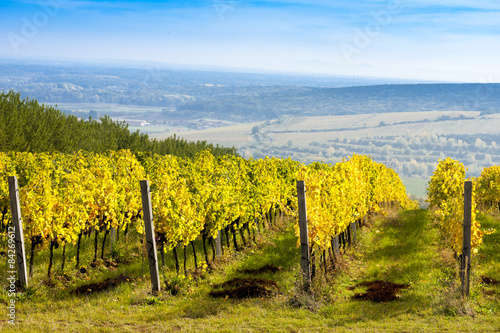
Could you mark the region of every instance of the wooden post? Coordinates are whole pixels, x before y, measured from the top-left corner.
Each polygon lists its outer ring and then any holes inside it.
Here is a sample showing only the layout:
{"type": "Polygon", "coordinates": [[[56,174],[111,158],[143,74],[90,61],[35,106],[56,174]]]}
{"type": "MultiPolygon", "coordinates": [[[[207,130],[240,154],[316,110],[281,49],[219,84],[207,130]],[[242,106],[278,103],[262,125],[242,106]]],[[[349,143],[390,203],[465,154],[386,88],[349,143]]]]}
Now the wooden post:
{"type": "Polygon", "coordinates": [[[310,260],[307,217],[307,213],[305,187],[304,181],[297,181],[298,208],[299,212],[300,241],[301,245],[301,268],[303,275],[305,291],[309,290],[310,285],[311,281],[310,260]]]}
{"type": "MultiPolygon", "coordinates": [[[[9,176],[8,178],[10,201],[12,220],[12,227],[8,227],[9,233],[14,232],[16,259],[18,273],[18,277],[20,285],[26,287],[28,286],[28,277],[25,258],[26,258],[23,231],[22,219],[20,207],[18,183],[16,176],[9,176]]],[[[15,271],[15,264],[9,264],[8,271],[15,271]]],[[[11,243],[9,240],[9,246],[11,243]]]]}
{"type": "Polygon", "coordinates": [[[471,251],[471,228],[472,196],[472,181],[466,181],[464,185],[464,210],[463,233],[463,248],[461,258],[461,269],[460,273],[461,277],[462,295],[465,297],[469,297],[470,285],[471,251]]]}
{"type": "Polygon", "coordinates": [[[221,245],[222,239],[221,230],[219,230],[216,239],[216,256],[219,257],[221,256],[222,252],[221,245]]]}
{"type": "Polygon", "coordinates": [[[160,292],[160,285],[158,265],[157,256],[156,245],[154,233],[154,227],[152,209],[150,194],[149,180],[140,180],[141,188],[142,199],[143,209],[143,219],[144,217],[147,250],[149,261],[149,267],[152,285],[152,289],[153,293],[160,292]]]}
{"type": "Polygon", "coordinates": [[[356,229],[356,222],[354,222],[350,224],[351,230],[351,239],[352,245],[355,245],[356,243],[356,234],[357,236],[356,229]]]}
{"type": "Polygon", "coordinates": [[[339,237],[337,234],[336,236],[332,237],[332,242],[333,252],[336,258],[337,259],[338,259],[340,255],[339,242],[339,237]]]}
{"type": "Polygon", "coordinates": [[[113,249],[114,243],[116,240],[116,229],[113,227],[111,227],[110,232],[110,251],[112,255],[113,253],[113,249]]]}

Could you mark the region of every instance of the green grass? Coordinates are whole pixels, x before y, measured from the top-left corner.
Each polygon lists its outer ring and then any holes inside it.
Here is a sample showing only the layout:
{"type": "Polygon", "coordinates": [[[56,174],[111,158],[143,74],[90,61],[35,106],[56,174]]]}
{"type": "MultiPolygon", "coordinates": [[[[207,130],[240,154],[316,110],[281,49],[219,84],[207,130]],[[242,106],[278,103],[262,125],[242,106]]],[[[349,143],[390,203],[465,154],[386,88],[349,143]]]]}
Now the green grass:
{"type": "Polygon", "coordinates": [[[497,280],[500,280],[500,223],[498,214],[493,215],[487,214],[478,214],[478,221],[481,225],[481,230],[490,230],[495,229],[495,233],[483,235],[483,244],[480,248],[478,259],[480,263],[481,273],[497,280]]]}
{"type": "MultiPolygon", "coordinates": [[[[500,286],[486,286],[480,282],[480,276],[485,275],[499,280],[500,269],[499,232],[486,236],[479,255],[472,260],[473,270],[471,297],[467,302],[460,298],[458,290],[457,264],[450,251],[443,248],[440,234],[427,211],[417,210],[390,214],[386,217],[378,215],[371,218],[368,226],[359,230],[357,246],[348,250],[334,272],[325,276],[319,271],[314,284],[314,297],[300,292],[299,253],[294,229],[285,223],[267,235],[258,235],[258,244],[239,252],[226,250],[224,255],[202,279],[176,277],[171,252],[167,252],[165,274],[169,280],[178,280],[181,286],[180,294],[172,297],[166,290],[156,296],[151,295],[147,266],[141,268],[142,255],[138,234],[130,234],[128,241],[116,250],[123,258],[131,257],[133,261],[120,264],[117,269],[89,268],[90,274],[81,275],[68,265],[66,273],[72,280],[67,282],[56,269],[55,286],[46,285],[46,251],[39,252],[35,262],[36,270],[28,293],[22,293],[16,303],[18,325],[12,329],[6,321],[6,314],[0,321],[2,331],[11,332],[95,332],[347,332],[491,332],[500,330],[500,286]],[[254,277],[240,271],[258,268],[270,263],[281,268],[280,272],[260,274],[255,277],[277,280],[280,292],[273,297],[241,300],[215,299],[207,296],[213,285],[238,277],[254,277]],[[362,291],[346,289],[362,281],[371,281],[376,279],[409,284],[410,288],[401,290],[399,299],[393,302],[379,303],[351,300],[352,294],[362,291]],[[83,283],[96,282],[124,273],[131,277],[130,281],[110,290],[90,296],[79,296],[70,292],[83,283]],[[297,300],[303,307],[291,306],[291,299],[297,300]],[[491,291],[489,296],[483,290],[491,291]]],[[[485,228],[499,227],[498,219],[489,215],[479,215],[480,221],[485,228]]],[[[86,239],[84,262],[88,265],[92,258],[92,239],[86,239]]],[[[3,308],[8,297],[2,292],[0,299],[3,308]]],[[[56,263],[60,264],[60,257],[56,257],[56,263]]],[[[191,259],[187,266],[193,268],[191,259]]]]}
{"type": "Polygon", "coordinates": [[[452,279],[453,263],[445,262],[441,254],[439,234],[433,227],[427,211],[422,210],[404,212],[397,216],[382,220],[377,220],[372,227],[371,232],[366,233],[362,240],[361,249],[358,254],[360,258],[357,273],[350,276],[354,281],[375,280],[381,280],[410,285],[409,289],[401,290],[401,301],[398,305],[398,310],[402,313],[409,313],[442,314],[444,310],[440,302],[442,298],[450,297],[448,288],[442,282],[452,279]]]}
{"type": "Polygon", "coordinates": [[[482,277],[485,276],[500,281],[500,221],[498,213],[489,214],[480,213],[477,217],[478,221],[481,225],[481,230],[496,230],[491,234],[483,236],[483,243],[479,249],[479,253],[475,258],[473,257],[471,263],[475,269],[472,274],[472,280],[478,287],[474,292],[485,295],[478,304],[478,311],[482,313],[500,313],[500,285],[494,286],[486,284],[482,281],[482,277]]]}

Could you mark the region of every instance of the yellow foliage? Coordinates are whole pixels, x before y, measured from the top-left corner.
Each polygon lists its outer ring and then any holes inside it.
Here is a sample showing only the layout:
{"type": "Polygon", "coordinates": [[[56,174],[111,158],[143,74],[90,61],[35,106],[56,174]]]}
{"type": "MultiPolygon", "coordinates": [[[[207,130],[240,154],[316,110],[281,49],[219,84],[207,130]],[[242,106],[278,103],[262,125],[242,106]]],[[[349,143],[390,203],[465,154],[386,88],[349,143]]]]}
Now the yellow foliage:
{"type": "MultiPolygon", "coordinates": [[[[396,202],[406,209],[417,209],[419,204],[408,199],[406,190],[399,177],[395,172],[384,165],[373,161],[368,156],[353,155],[349,160],[332,165],[321,163],[314,163],[308,166],[301,166],[298,175],[298,180],[305,180],[308,227],[310,242],[314,248],[322,250],[328,249],[331,245],[331,238],[347,229],[350,224],[364,217],[369,212],[376,212],[380,210],[379,204],[386,202],[396,202]]],[[[299,234],[298,225],[295,231],[299,234]]]]}
{"type": "MultiPolygon", "coordinates": [[[[449,246],[453,248],[458,254],[462,254],[463,242],[464,193],[465,171],[463,164],[448,157],[444,160],[440,160],[428,186],[428,200],[436,215],[439,221],[449,246]]],[[[482,241],[483,234],[476,219],[476,205],[475,201],[476,193],[476,181],[473,180],[472,198],[471,243],[472,252],[476,253],[482,241]]]]}

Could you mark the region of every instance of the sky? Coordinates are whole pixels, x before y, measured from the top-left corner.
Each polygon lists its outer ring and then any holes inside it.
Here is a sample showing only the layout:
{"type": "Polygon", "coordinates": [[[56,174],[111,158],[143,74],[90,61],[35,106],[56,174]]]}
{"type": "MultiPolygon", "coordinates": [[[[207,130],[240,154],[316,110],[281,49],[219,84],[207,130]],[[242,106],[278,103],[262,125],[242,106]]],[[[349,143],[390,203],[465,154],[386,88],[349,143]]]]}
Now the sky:
{"type": "Polygon", "coordinates": [[[330,1],[326,0],[260,1],[231,0],[193,1],[135,1],[3,0],[0,4],[0,56],[19,59],[31,58],[88,61],[115,61],[154,62],[191,66],[227,67],[247,71],[255,71],[325,75],[371,76],[446,81],[491,83],[500,81],[500,0],[390,0],[330,1]]]}

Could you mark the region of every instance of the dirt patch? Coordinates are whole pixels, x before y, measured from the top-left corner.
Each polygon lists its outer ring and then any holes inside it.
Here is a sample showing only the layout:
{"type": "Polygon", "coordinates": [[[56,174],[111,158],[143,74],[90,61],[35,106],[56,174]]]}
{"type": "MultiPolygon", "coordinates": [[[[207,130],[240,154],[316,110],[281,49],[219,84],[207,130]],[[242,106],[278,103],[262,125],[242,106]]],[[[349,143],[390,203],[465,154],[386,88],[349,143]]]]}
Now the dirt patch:
{"type": "Polygon", "coordinates": [[[113,260],[104,260],[104,265],[108,268],[114,268],[118,267],[118,264],[117,263],[112,261],[113,260]]]}
{"type": "Polygon", "coordinates": [[[278,288],[276,282],[271,280],[251,278],[236,278],[222,284],[214,286],[214,289],[223,289],[221,290],[214,290],[209,293],[210,297],[221,298],[230,298],[234,299],[251,298],[264,297],[274,295],[278,288]]]}
{"type": "Polygon", "coordinates": [[[257,269],[253,269],[239,270],[238,272],[245,274],[254,274],[271,273],[275,273],[281,270],[280,268],[275,266],[271,264],[269,264],[257,269]]]}
{"type": "Polygon", "coordinates": [[[482,291],[485,295],[492,296],[494,296],[498,293],[496,291],[492,290],[488,290],[483,288],[482,291]]]}
{"type": "Polygon", "coordinates": [[[494,279],[486,276],[482,276],[481,279],[483,283],[490,285],[499,285],[500,283],[500,281],[494,279]]]}
{"type": "Polygon", "coordinates": [[[363,282],[351,287],[346,288],[349,290],[353,290],[359,287],[367,287],[367,293],[358,293],[352,296],[351,299],[364,300],[368,300],[374,302],[388,302],[393,301],[399,298],[398,292],[402,289],[410,288],[408,284],[398,284],[390,282],[376,280],[378,281],[367,282],[363,282]]]}
{"type": "Polygon", "coordinates": [[[42,285],[43,284],[51,288],[55,287],[56,285],[56,283],[51,279],[53,278],[49,278],[46,280],[42,281],[42,285]]]}
{"type": "Polygon", "coordinates": [[[98,283],[94,283],[80,286],[71,293],[79,295],[87,295],[115,288],[120,284],[126,281],[132,280],[128,277],[123,275],[118,276],[120,277],[114,278],[110,278],[98,283]]]}

